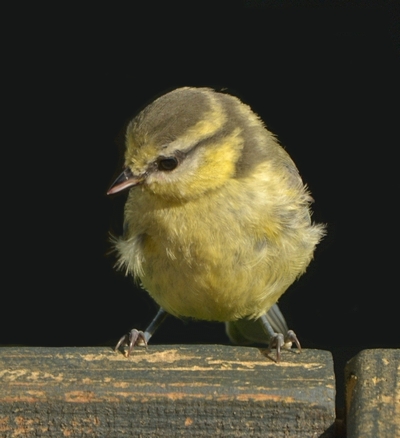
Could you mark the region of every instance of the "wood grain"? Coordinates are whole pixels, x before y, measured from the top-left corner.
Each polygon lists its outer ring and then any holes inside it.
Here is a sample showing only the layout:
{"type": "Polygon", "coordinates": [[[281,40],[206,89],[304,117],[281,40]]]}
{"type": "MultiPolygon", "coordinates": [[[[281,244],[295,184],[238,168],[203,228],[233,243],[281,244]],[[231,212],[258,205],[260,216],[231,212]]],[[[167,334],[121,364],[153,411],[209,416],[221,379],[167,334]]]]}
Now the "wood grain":
{"type": "Polygon", "coordinates": [[[161,346],[151,345],[147,350],[138,348],[129,359],[107,348],[36,348],[14,347],[0,349],[0,437],[30,436],[73,437],[177,436],[206,437],[224,436],[231,437],[249,436],[278,437],[332,437],[335,418],[335,383],[331,353],[325,351],[305,350],[299,355],[294,351],[284,351],[281,364],[277,364],[257,348],[205,345],[175,345],[161,346]]]}

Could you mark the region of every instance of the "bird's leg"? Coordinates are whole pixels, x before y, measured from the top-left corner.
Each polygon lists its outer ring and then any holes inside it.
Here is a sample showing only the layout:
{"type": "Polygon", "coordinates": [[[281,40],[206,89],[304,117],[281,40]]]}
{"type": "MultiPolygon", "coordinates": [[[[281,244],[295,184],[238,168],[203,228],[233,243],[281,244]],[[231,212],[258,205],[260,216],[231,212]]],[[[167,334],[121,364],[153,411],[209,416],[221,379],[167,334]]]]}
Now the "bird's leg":
{"type": "Polygon", "coordinates": [[[262,326],[269,339],[268,351],[271,352],[272,349],[276,348],[276,362],[280,363],[281,357],[281,349],[284,348],[287,343],[295,343],[300,352],[301,350],[300,343],[296,335],[292,330],[288,330],[285,336],[281,333],[276,333],[268,320],[266,315],[261,315],[260,319],[262,326]]]}
{"type": "Polygon", "coordinates": [[[136,329],[132,329],[129,333],[123,336],[118,342],[115,348],[115,351],[118,351],[119,347],[126,345],[128,346],[127,356],[129,356],[135,346],[142,345],[147,346],[148,342],[156,330],[161,325],[168,315],[168,313],[162,308],[160,308],[156,315],[144,332],[136,329]]]}
{"type": "Polygon", "coordinates": [[[268,352],[271,352],[272,348],[276,348],[276,361],[280,363],[281,355],[281,349],[284,344],[284,337],[282,333],[276,333],[273,329],[266,316],[267,315],[261,315],[260,319],[262,326],[269,339],[268,352]]]}

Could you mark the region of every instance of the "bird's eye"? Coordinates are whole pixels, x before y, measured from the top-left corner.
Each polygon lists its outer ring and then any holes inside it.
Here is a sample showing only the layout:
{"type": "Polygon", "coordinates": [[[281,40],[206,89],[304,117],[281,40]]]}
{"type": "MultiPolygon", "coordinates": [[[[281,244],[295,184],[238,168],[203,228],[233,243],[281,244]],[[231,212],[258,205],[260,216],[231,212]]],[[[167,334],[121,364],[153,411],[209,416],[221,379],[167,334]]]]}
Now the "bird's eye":
{"type": "Polygon", "coordinates": [[[169,157],[167,158],[159,158],[157,162],[158,168],[158,170],[165,171],[171,171],[175,169],[178,165],[178,160],[174,157],[169,157]]]}

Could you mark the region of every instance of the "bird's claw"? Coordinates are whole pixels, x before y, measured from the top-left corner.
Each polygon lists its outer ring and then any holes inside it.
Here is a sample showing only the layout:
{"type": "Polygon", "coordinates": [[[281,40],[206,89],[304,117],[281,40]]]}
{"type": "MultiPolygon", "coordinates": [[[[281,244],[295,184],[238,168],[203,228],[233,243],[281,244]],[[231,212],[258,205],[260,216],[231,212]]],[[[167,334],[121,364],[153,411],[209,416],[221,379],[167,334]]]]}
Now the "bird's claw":
{"type": "Polygon", "coordinates": [[[291,348],[292,344],[293,343],[294,343],[299,351],[300,353],[301,351],[301,346],[299,341],[294,331],[292,330],[288,330],[285,337],[284,342],[285,340],[285,348],[289,348],[287,349],[291,348]]]}
{"type": "Polygon", "coordinates": [[[276,333],[272,336],[267,350],[268,354],[274,349],[276,349],[276,362],[279,363],[281,359],[281,349],[290,349],[293,342],[301,353],[301,346],[299,341],[296,335],[293,330],[288,330],[285,337],[284,337],[282,333],[276,333]]]}
{"type": "Polygon", "coordinates": [[[119,351],[117,350],[122,346],[128,346],[127,353],[126,351],[126,356],[129,357],[132,351],[135,346],[144,345],[147,349],[147,342],[146,337],[143,331],[135,330],[137,329],[132,329],[129,333],[121,337],[121,338],[118,342],[115,348],[115,351],[119,351]]]}
{"type": "Polygon", "coordinates": [[[279,363],[281,359],[281,350],[285,343],[283,334],[279,333],[274,333],[274,334],[271,338],[267,350],[268,354],[273,350],[271,349],[276,349],[276,362],[279,363]]]}

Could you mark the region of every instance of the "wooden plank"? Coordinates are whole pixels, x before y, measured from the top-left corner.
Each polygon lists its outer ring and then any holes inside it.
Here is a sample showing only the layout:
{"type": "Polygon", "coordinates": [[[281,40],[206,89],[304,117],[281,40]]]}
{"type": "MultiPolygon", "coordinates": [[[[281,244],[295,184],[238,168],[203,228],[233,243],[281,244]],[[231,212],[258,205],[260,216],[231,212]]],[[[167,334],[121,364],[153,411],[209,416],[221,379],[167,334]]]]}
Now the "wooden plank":
{"type": "Polygon", "coordinates": [[[376,349],[362,351],[347,364],[345,373],[346,378],[347,438],[356,438],[400,437],[400,349],[376,349]]]}
{"type": "Polygon", "coordinates": [[[208,437],[224,436],[229,437],[251,436],[274,437],[332,437],[335,417],[335,385],[332,357],[328,351],[304,350],[300,355],[293,351],[284,351],[281,364],[277,364],[256,348],[207,345],[175,345],[161,346],[151,345],[148,350],[137,348],[129,359],[107,348],[0,348],[0,437],[30,436],[73,437],[177,436],[208,437]]]}

